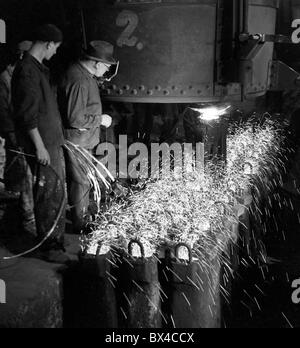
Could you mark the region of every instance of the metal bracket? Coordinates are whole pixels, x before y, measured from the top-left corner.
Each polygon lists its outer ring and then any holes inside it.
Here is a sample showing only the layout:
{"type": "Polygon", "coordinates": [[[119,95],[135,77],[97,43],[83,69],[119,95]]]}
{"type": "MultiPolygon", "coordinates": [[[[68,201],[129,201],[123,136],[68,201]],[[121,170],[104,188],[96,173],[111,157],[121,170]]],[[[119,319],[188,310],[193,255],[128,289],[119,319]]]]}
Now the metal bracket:
{"type": "Polygon", "coordinates": [[[239,40],[242,45],[241,48],[241,58],[247,60],[251,60],[255,58],[255,57],[259,52],[262,48],[264,44],[269,42],[273,43],[288,44],[293,44],[292,40],[288,37],[283,35],[261,34],[257,34],[241,33],[239,36],[239,40]]]}
{"type": "Polygon", "coordinates": [[[259,43],[273,42],[274,43],[293,43],[291,39],[287,36],[279,34],[278,35],[272,34],[257,34],[241,33],[239,37],[240,42],[243,42],[251,40],[259,41],[259,43]]]}

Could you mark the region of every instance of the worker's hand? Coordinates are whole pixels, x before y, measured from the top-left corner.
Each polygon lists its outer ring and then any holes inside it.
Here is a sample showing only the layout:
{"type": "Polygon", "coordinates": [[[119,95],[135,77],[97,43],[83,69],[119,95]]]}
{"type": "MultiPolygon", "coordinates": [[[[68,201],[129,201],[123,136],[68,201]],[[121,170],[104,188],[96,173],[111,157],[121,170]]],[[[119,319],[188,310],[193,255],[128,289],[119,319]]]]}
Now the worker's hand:
{"type": "Polygon", "coordinates": [[[44,146],[40,146],[42,147],[37,148],[36,154],[38,163],[40,163],[42,165],[46,166],[50,165],[51,161],[50,160],[50,156],[47,150],[44,146]]]}
{"type": "Polygon", "coordinates": [[[112,125],[112,117],[106,114],[104,114],[102,115],[101,126],[105,126],[103,127],[108,128],[112,125]]]}

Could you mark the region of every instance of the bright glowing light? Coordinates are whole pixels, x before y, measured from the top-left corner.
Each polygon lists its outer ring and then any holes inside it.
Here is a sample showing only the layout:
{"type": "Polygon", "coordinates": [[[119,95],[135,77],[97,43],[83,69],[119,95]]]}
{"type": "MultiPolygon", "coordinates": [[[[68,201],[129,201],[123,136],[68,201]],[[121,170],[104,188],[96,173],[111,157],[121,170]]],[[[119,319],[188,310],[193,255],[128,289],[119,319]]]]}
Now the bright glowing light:
{"type": "Polygon", "coordinates": [[[211,121],[218,120],[221,116],[225,115],[230,108],[232,106],[228,106],[224,108],[216,107],[198,108],[190,108],[194,111],[198,112],[200,115],[200,119],[206,121],[211,121]]]}

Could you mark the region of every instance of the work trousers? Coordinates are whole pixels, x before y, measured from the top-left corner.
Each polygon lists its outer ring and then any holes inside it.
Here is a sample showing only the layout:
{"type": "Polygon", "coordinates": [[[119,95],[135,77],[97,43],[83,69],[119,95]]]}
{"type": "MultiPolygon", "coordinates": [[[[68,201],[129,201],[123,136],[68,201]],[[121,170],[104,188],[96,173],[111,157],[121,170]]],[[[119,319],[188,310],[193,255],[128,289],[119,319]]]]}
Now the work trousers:
{"type": "Polygon", "coordinates": [[[91,187],[87,177],[82,168],[79,162],[72,152],[65,150],[66,166],[67,183],[68,197],[68,202],[69,202],[72,225],[72,233],[79,234],[85,226],[85,218],[88,212],[89,204],[90,199],[89,199],[91,187]]]}
{"type": "Polygon", "coordinates": [[[43,166],[39,164],[33,158],[28,158],[28,162],[34,175],[34,187],[33,191],[34,195],[34,210],[36,223],[37,233],[40,240],[43,240],[55,225],[55,228],[52,234],[43,245],[42,249],[51,249],[63,246],[65,227],[66,199],[65,170],[65,166],[64,155],[62,147],[53,147],[47,149],[50,156],[51,164],[50,166],[43,166]]]}
{"type": "Polygon", "coordinates": [[[5,189],[16,193],[20,193],[19,204],[19,208],[22,220],[22,223],[24,227],[34,221],[34,210],[33,187],[33,181],[31,169],[23,155],[15,153],[11,150],[19,151],[20,150],[15,144],[11,143],[11,142],[8,136],[5,140],[5,157],[6,155],[4,177],[5,189]]]}

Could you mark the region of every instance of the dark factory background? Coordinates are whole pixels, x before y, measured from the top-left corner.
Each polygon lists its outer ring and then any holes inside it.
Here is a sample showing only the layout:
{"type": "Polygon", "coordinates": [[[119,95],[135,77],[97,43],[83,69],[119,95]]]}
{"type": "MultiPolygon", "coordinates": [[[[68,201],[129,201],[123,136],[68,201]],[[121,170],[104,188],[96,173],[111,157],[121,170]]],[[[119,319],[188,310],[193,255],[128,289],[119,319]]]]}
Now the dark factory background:
{"type": "MultiPolygon", "coordinates": [[[[119,136],[127,134],[129,145],[138,142],[150,148],[152,143],[181,143],[204,144],[204,163],[229,161],[230,143],[239,124],[264,135],[270,121],[284,127],[277,134],[284,135],[284,139],[269,157],[266,178],[255,178],[251,204],[240,193],[234,202],[239,206],[237,241],[228,243],[219,263],[205,255],[204,261],[212,263],[208,278],[218,273],[218,290],[212,295],[213,281],[196,281],[199,272],[206,277],[206,273],[197,263],[175,262],[173,258],[157,256],[155,260],[135,259],[122,254],[96,258],[81,255],[78,236],[69,235],[67,251],[72,255],[72,264],[67,270],[27,257],[5,261],[6,252],[12,255],[32,247],[32,241],[19,233],[19,221],[15,217],[16,203],[14,199],[8,199],[4,187],[0,183],[0,279],[6,282],[7,300],[2,302],[0,289],[0,327],[34,327],[169,328],[232,327],[289,328],[300,327],[300,300],[299,296],[300,276],[300,161],[299,146],[300,122],[298,117],[300,108],[300,44],[292,43],[292,21],[300,17],[300,1],[288,0],[166,0],[158,1],[136,0],[0,0],[0,19],[6,23],[6,44],[0,44],[0,69],[4,68],[1,60],[8,46],[13,47],[23,40],[31,40],[35,29],[41,24],[52,23],[59,27],[64,35],[64,41],[56,56],[47,63],[51,71],[51,82],[56,85],[70,64],[77,60],[90,41],[100,39],[113,43],[115,54],[120,63],[119,74],[110,81],[98,80],[104,113],[113,116],[112,128],[101,130],[101,142],[118,145],[119,136]],[[223,119],[207,124],[195,115],[206,107],[228,110],[223,119]],[[140,290],[132,289],[131,278],[140,290]],[[25,305],[24,315],[20,315],[23,301],[25,305]],[[123,35],[132,23],[131,32],[123,35]],[[117,278],[120,286],[112,285],[117,278]]],[[[130,193],[137,180],[122,179],[118,183],[122,192],[130,193]]],[[[0,177],[3,173],[4,151],[2,142],[0,148],[0,177]]],[[[110,199],[102,196],[102,206],[110,199]]]]}

